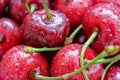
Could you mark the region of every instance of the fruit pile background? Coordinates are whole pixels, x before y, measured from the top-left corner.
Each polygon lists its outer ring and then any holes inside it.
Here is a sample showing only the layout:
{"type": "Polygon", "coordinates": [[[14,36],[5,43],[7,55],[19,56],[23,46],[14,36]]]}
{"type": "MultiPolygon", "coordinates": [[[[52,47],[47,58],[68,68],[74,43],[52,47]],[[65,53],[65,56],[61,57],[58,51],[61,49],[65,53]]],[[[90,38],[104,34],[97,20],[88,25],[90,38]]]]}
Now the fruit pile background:
{"type": "Polygon", "coordinates": [[[120,49],[120,0],[0,0],[0,80],[120,80],[120,53],[119,55],[120,49]]]}

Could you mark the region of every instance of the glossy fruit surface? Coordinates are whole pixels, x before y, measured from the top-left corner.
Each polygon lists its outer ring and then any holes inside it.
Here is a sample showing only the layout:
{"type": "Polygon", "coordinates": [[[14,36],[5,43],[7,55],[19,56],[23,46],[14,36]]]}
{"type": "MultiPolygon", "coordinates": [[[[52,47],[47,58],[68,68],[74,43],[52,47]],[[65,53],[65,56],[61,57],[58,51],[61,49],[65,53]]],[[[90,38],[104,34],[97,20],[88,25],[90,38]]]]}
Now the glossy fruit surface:
{"type": "MultiPolygon", "coordinates": [[[[9,4],[8,13],[9,13],[11,18],[19,23],[22,23],[23,19],[28,13],[23,2],[21,1],[23,0],[10,0],[9,4]]],[[[35,8],[37,10],[43,9],[44,8],[43,1],[44,0],[27,0],[28,4],[30,7],[30,9],[33,4],[35,8]]],[[[50,2],[51,1],[47,0],[47,2],[50,8],[51,4],[50,6],[50,2]]]]}
{"type": "Polygon", "coordinates": [[[102,3],[111,3],[115,4],[120,7],[120,0],[93,0],[94,5],[95,4],[102,3]]]}
{"type": "Polygon", "coordinates": [[[112,4],[103,3],[99,3],[101,4],[98,4],[90,8],[85,15],[84,19],[83,20],[83,30],[84,32],[87,36],[89,38],[91,34],[92,34],[95,29],[98,29],[98,34],[96,38],[92,43],[91,45],[94,50],[99,53],[107,46],[112,45],[120,45],[120,35],[119,37],[120,33],[120,9],[115,5],[111,3],[112,4]]]}
{"type": "Polygon", "coordinates": [[[12,20],[8,18],[0,18],[0,59],[1,59],[3,54],[9,49],[14,46],[20,44],[22,40],[21,35],[21,33],[18,25],[12,20]]]}
{"type": "Polygon", "coordinates": [[[120,66],[114,66],[116,65],[112,66],[111,66],[109,70],[107,72],[104,80],[120,80],[120,66]]]}
{"type": "Polygon", "coordinates": [[[62,45],[64,40],[65,40],[65,38],[68,34],[70,29],[69,22],[68,18],[65,17],[65,15],[56,11],[50,10],[51,18],[49,19],[46,18],[46,11],[44,10],[39,10],[41,11],[37,11],[32,14],[27,15],[24,19],[22,26],[21,25],[23,32],[23,37],[26,44],[32,46],[37,47],[41,47],[48,46],[46,47],[58,46],[62,45]]]}
{"type": "Polygon", "coordinates": [[[92,6],[93,4],[92,0],[54,0],[54,6],[55,10],[57,10],[63,13],[69,18],[72,28],[75,28],[79,26],[82,22],[83,17],[85,13],[88,9],[88,8],[92,6]]]}
{"type": "Polygon", "coordinates": [[[40,53],[25,53],[23,49],[26,46],[22,45],[18,45],[20,46],[16,46],[10,49],[3,57],[1,63],[1,75],[3,80],[33,80],[31,79],[30,78],[32,73],[30,72],[37,71],[37,75],[38,74],[42,75],[47,76],[49,75],[48,70],[48,64],[44,58],[40,53]]]}
{"type": "MultiPolygon", "coordinates": [[[[50,71],[52,76],[58,76],[68,73],[72,72],[80,68],[80,54],[82,46],[83,45],[77,44],[70,44],[64,47],[57,53],[53,59],[51,69],[50,71]]],[[[88,75],[90,80],[99,80],[101,76],[103,68],[101,64],[95,64],[91,66],[87,69],[86,70],[86,71],[88,75]]],[[[96,53],[92,50],[89,48],[87,48],[86,52],[85,50],[84,61],[87,60],[91,60],[96,57],[96,53]]],[[[82,74],[83,73],[79,73],[75,75],[74,75],[71,77],[66,80],[84,80],[84,78],[82,74]]]]}

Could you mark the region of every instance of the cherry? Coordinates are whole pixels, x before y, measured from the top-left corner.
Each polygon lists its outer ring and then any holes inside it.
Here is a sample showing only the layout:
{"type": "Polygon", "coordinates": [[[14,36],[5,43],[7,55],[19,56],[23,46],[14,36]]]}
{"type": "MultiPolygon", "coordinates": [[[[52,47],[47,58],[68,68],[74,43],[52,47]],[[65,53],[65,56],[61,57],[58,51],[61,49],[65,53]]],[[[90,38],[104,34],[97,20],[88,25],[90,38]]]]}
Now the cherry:
{"type": "Polygon", "coordinates": [[[1,60],[3,53],[4,55],[6,51],[12,47],[21,43],[22,39],[20,30],[18,25],[12,20],[8,18],[0,18],[0,60],[1,60]]]}
{"type": "Polygon", "coordinates": [[[119,38],[120,32],[119,23],[120,21],[120,9],[115,5],[111,3],[112,4],[104,3],[100,3],[96,5],[91,7],[86,13],[83,20],[83,30],[87,37],[88,39],[89,37],[93,32],[93,30],[97,29],[98,30],[98,34],[95,40],[92,42],[91,47],[98,53],[99,53],[104,50],[105,47],[111,45],[120,45],[120,40],[119,42],[120,36],[119,38]]]}
{"type": "Polygon", "coordinates": [[[79,26],[82,22],[83,17],[85,13],[88,9],[88,8],[92,6],[93,4],[92,0],[54,0],[54,6],[55,10],[57,10],[63,13],[68,17],[66,18],[69,18],[71,25],[72,28],[75,28],[79,26]]]}
{"type": "MultiPolygon", "coordinates": [[[[10,0],[9,4],[8,13],[9,13],[11,18],[21,24],[23,20],[23,19],[28,13],[22,1],[23,0],[10,0]]],[[[34,7],[36,10],[39,10],[44,8],[43,1],[44,0],[27,0],[29,6],[32,8],[34,7]]],[[[49,0],[47,0],[47,2],[51,8],[51,4],[49,0]]]]}
{"type": "MultiPolygon", "coordinates": [[[[1,73],[2,79],[7,80],[31,80],[32,76],[33,73],[34,75],[34,73],[42,75],[47,76],[49,75],[48,71],[49,67],[48,69],[48,64],[43,56],[39,53],[34,52],[30,53],[25,53],[24,50],[25,45],[17,45],[19,46],[15,46],[11,48],[11,49],[7,51],[5,55],[3,57],[1,63],[1,73]]],[[[36,80],[35,78],[34,80],[36,80]]]]}
{"type": "MultiPolygon", "coordinates": [[[[77,69],[75,69],[75,71],[68,73],[66,73],[66,74],[54,77],[48,77],[37,74],[33,74],[33,77],[31,78],[39,79],[50,80],[61,79],[65,79],[65,80],[75,75],[78,75],[79,72],[80,74],[81,70],[84,74],[84,76],[85,80],[90,80],[86,78],[87,76],[86,72],[83,72],[84,70],[89,68],[91,66],[95,64],[100,64],[98,65],[102,64],[109,63],[107,67],[104,72],[101,80],[104,80],[104,75],[109,67],[110,66],[115,63],[115,62],[119,60],[120,56],[120,54],[117,55],[113,57],[104,59],[106,57],[117,54],[120,50],[120,46],[115,46],[111,45],[106,47],[99,55],[95,57],[93,56],[91,56],[95,58],[91,60],[86,59],[85,61],[82,65],[81,62],[83,62],[84,60],[83,61],[84,53],[86,50],[87,49],[89,49],[87,47],[90,43],[92,38],[94,38],[96,34],[95,32],[94,34],[92,34],[88,41],[83,46],[81,49],[80,59],[80,64],[81,68],[77,69]]],[[[63,53],[62,53],[60,54],[65,54],[63,53]]],[[[92,51],[94,52],[93,49],[92,51]]],[[[80,45],[79,43],[78,45],[80,45]]],[[[67,60],[69,60],[68,58],[67,60]]]]}
{"type": "MultiPolygon", "coordinates": [[[[80,68],[80,54],[82,47],[82,45],[78,44],[71,44],[67,45],[60,50],[55,56],[53,59],[51,69],[50,71],[52,76],[58,76],[68,73],[72,72],[80,68]]],[[[95,64],[91,66],[86,70],[90,80],[99,80],[101,76],[103,68],[101,64],[95,64]]],[[[96,57],[96,53],[92,50],[89,48],[87,48],[85,52],[84,62],[86,60],[91,60],[96,57]]],[[[79,80],[84,80],[84,78],[82,74],[83,73],[79,73],[75,75],[74,75],[66,80],[77,80],[81,79],[79,80]]]]}
{"type": "Polygon", "coordinates": [[[0,16],[2,14],[5,9],[6,5],[7,7],[8,1],[9,0],[0,0],[0,16]]]}
{"type": "Polygon", "coordinates": [[[120,0],[93,0],[94,5],[95,4],[102,3],[113,3],[119,6],[117,7],[120,7],[120,0]]]}
{"type": "Polygon", "coordinates": [[[43,10],[36,11],[31,14],[29,14],[24,18],[23,23],[21,27],[23,31],[23,37],[26,44],[30,46],[37,47],[46,47],[44,46],[50,47],[64,45],[61,43],[63,43],[65,39],[69,32],[70,28],[69,23],[70,25],[68,18],[66,18],[66,16],[62,13],[57,12],[59,11],[49,10],[46,4],[44,3],[46,7],[45,8],[46,10],[43,9],[43,10]]]}
{"type": "Polygon", "coordinates": [[[119,66],[114,65],[110,67],[107,72],[105,76],[104,80],[120,80],[120,66],[119,66]]]}

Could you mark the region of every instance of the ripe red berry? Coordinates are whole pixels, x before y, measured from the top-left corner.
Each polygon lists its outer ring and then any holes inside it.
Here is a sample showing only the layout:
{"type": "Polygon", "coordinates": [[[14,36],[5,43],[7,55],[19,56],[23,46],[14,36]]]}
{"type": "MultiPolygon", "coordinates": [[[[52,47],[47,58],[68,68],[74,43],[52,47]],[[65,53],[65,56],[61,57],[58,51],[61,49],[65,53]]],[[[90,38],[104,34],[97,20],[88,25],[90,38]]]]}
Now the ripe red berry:
{"type": "Polygon", "coordinates": [[[44,58],[40,53],[34,53],[36,52],[30,53],[25,53],[23,49],[24,49],[25,46],[23,45],[18,45],[20,46],[16,46],[10,49],[3,57],[1,63],[1,76],[3,80],[31,80],[30,77],[32,77],[32,72],[34,72],[34,71],[38,73],[36,74],[47,76],[49,75],[48,70],[48,64],[44,58]]]}
{"type": "MultiPolygon", "coordinates": [[[[20,23],[22,23],[23,19],[28,13],[23,2],[21,1],[23,0],[10,0],[9,4],[8,13],[9,13],[11,18],[16,21],[20,23]]],[[[38,10],[43,9],[44,8],[43,1],[44,0],[27,0],[27,2],[31,9],[32,4],[33,5],[34,5],[37,11],[38,10]]],[[[51,4],[49,0],[48,0],[47,1],[47,2],[50,8],[51,4]]]]}
{"type": "Polygon", "coordinates": [[[69,18],[72,28],[75,28],[79,26],[82,22],[83,17],[85,13],[88,9],[88,8],[92,6],[93,4],[92,0],[54,0],[54,6],[55,10],[57,10],[63,13],[68,17],[66,18],[69,18]]]}
{"type": "Polygon", "coordinates": [[[102,3],[111,3],[115,4],[120,7],[120,0],[93,0],[94,5],[95,4],[102,3]]]}
{"type": "Polygon", "coordinates": [[[1,59],[3,54],[9,49],[14,46],[20,44],[22,40],[21,35],[21,33],[19,27],[15,22],[8,18],[0,18],[0,59],[1,59]]]}
{"type": "Polygon", "coordinates": [[[46,15],[46,11],[44,10],[40,10],[38,11],[37,11],[31,14],[27,15],[24,19],[22,26],[21,25],[23,32],[23,37],[26,44],[32,46],[37,47],[41,47],[48,46],[46,47],[58,46],[62,45],[62,44],[64,41],[69,32],[70,29],[68,17],[67,19],[66,16],[63,14],[53,10],[50,10],[50,15],[51,15],[50,19],[47,19],[46,15]]]}
{"type": "MultiPolygon", "coordinates": [[[[67,45],[60,50],[55,56],[53,59],[51,69],[50,71],[52,76],[61,76],[65,74],[70,73],[80,68],[80,54],[82,47],[82,45],[78,44],[71,44],[67,45]]],[[[87,69],[86,70],[86,71],[88,75],[90,80],[99,80],[102,74],[103,69],[102,64],[95,64],[91,66],[87,69]]],[[[89,48],[87,48],[85,52],[84,59],[84,61],[89,60],[91,60],[95,58],[96,57],[96,53],[92,50],[89,48]]],[[[66,80],[84,80],[84,78],[81,72],[77,74],[72,76],[66,80]]]]}
{"type": "Polygon", "coordinates": [[[115,5],[111,3],[112,4],[103,3],[99,3],[101,4],[98,4],[90,8],[86,13],[83,20],[83,28],[85,35],[86,33],[87,38],[89,38],[91,34],[92,34],[95,29],[98,29],[98,35],[94,41],[93,41],[91,45],[94,50],[99,53],[104,50],[105,47],[111,45],[120,45],[120,35],[119,37],[120,33],[120,9],[115,5]]]}
{"type": "Polygon", "coordinates": [[[103,80],[120,80],[120,66],[116,66],[114,65],[110,67],[107,72],[105,76],[105,79],[103,80]]]}

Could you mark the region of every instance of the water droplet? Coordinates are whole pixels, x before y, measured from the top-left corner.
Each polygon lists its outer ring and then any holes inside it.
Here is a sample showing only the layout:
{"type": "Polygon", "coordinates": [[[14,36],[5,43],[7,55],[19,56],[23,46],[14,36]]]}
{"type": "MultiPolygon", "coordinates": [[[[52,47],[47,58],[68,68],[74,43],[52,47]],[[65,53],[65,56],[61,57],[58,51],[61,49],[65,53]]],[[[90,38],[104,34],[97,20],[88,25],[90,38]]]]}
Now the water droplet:
{"type": "Polygon", "coordinates": [[[105,22],[108,20],[104,19],[101,21],[105,23],[105,22]]]}
{"type": "Polygon", "coordinates": [[[114,35],[110,34],[107,36],[111,37],[114,35]]]}
{"type": "Polygon", "coordinates": [[[66,64],[62,63],[60,64],[63,66],[66,64]]]}
{"type": "Polygon", "coordinates": [[[55,74],[59,72],[55,70],[54,72],[55,74]]]}
{"type": "Polygon", "coordinates": [[[27,63],[30,64],[32,63],[34,59],[32,58],[31,58],[27,60],[27,63]]]}
{"type": "Polygon", "coordinates": [[[45,36],[45,32],[41,31],[40,30],[40,35],[45,36]]]}
{"type": "Polygon", "coordinates": [[[105,31],[109,32],[112,30],[108,29],[105,31]]]}

